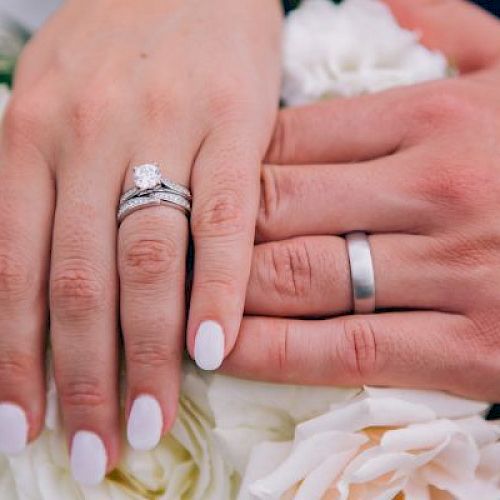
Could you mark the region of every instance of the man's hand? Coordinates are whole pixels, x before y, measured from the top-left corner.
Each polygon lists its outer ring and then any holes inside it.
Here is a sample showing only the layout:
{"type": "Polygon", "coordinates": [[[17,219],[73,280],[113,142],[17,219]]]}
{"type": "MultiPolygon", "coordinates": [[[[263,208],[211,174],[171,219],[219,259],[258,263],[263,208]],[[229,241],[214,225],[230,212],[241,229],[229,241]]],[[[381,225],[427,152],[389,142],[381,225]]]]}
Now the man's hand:
{"type": "Polygon", "coordinates": [[[460,77],[353,99],[339,100],[282,111],[263,175],[258,237],[246,303],[246,312],[256,317],[246,317],[236,348],[223,367],[227,373],[268,380],[318,384],[372,384],[436,388],[482,399],[500,399],[500,150],[500,21],[460,1],[389,1],[404,24],[421,27],[431,45],[442,48],[463,73],[460,77]],[[348,315],[353,306],[346,246],[341,235],[356,230],[369,232],[375,271],[377,315],[348,315]]]}

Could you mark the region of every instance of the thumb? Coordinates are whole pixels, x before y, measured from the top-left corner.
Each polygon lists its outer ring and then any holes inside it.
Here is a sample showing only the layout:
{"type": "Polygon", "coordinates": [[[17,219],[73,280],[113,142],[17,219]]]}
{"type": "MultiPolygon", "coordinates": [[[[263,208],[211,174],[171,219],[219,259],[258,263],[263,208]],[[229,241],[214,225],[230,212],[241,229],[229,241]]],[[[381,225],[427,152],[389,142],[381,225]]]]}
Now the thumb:
{"type": "Polygon", "coordinates": [[[423,43],[429,47],[443,51],[453,64],[462,72],[469,72],[481,69],[489,66],[500,57],[500,21],[482,9],[464,0],[384,0],[384,3],[390,7],[400,24],[404,27],[422,33],[423,43]]]}

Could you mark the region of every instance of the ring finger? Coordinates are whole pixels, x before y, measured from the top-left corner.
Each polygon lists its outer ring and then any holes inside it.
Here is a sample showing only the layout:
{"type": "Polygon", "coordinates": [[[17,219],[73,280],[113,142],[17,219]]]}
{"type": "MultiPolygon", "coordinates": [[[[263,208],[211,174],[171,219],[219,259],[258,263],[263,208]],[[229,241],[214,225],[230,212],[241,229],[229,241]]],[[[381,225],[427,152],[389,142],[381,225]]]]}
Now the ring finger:
{"type": "MultiPolygon", "coordinates": [[[[255,247],[251,274],[247,292],[245,309],[247,314],[291,317],[320,316],[332,316],[346,314],[353,310],[351,278],[345,238],[336,236],[311,236],[261,244],[255,247]]],[[[431,246],[428,237],[396,234],[369,235],[376,287],[376,308],[381,309],[451,309],[450,303],[457,303],[455,295],[461,291],[452,287],[453,292],[442,293],[452,278],[443,267],[429,258],[431,246]]]]}
{"type": "MultiPolygon", "coordinates": [[[[180,367],[184,343],[185,321],[185,295],[184,291],[188,234],[188,223],[185,214],[174,206],[162,205],[142,209],[129,214],[120,225],[118,243],[118,253],[120,280],[120,296],[121,324],[124,338],[127,370],[127,390],[126,407],[128,440],[132,447],[139,450],[150,450],[157,445],[161,437],[173,423],[176,413],[180,381],[180,367]]],[[[178,154],[163,165],[170,167],[174,165],[190,165],[189,150],[183,154],[176,148],[178,154]]],[[[190,169],[186,168],[172,180],[185,185],[188,181],[190,169]]],[[[126,181],[126,187],[131,187],[131,168],[126,181]]],[[[162,175],[167,174],[165,166],[162,175]]]]}

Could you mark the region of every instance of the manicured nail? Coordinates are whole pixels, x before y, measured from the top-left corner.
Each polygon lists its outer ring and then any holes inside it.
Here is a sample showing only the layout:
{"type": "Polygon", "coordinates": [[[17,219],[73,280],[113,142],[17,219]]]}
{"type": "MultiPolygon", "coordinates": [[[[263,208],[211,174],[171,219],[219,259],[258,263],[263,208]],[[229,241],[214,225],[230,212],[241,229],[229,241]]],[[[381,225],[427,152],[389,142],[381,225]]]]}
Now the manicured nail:
{"type": "Polygon", "coordinates": [[[127,427],[127,437],[130,444],[135,450],[142,451],[149,451],[155,448],[158,444],[161,438],[163,426],[163,417],[161,408],[157,400],[149,395],[141,395],[134,400],[129,417],[127,427]]]}
{"type": "Polygon", "coordinates": [[[102,441],[97,434],[87,431],[78,431],[74,436],[72,441],[70,462],[72,474],[74,479],[83,485],[90,486],[98,485],[105,478],[107,463],[107,455],[105,447],[102,441]]]}
{"type": "Polygon", "coordinates": [[[19,454],[25,449],[28,437],[28,424],[26,414],[20,406],[12,403],[0,403],[0,453],[11,455],[19,454]]]}
{"type": "Polygon", "coordinates": [[[225,345],[224,333],[221,325],[214,321],[205,321],[200,324],[195,340],[194,357],[197,366],[204,370],[215,370],[220,367],[224,358],[224,343],[225,345]]]}

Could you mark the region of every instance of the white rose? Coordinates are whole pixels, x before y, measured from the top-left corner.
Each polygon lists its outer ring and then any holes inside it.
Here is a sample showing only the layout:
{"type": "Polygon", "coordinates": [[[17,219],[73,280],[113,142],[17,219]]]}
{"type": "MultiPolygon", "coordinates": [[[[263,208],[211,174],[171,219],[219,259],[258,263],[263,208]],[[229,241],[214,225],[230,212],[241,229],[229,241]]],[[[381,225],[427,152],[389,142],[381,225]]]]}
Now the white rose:
{"type": "Polygon", "coordinates": [[[360,393],[361,388],[313,387],[255,382],[216,375],[211,382],[208,393],[209,404],[214,415],[215,425],[214,434],[227,462],[243,475],[254,446],[264,441],[286,441],[292,439],[297,424],[322,414],[334,403],[346,402],[360,393]]]}
{"type": "Polygon", "coordinates": [[[488,405],[437,392],[410,390],[366,388],[361,396],[342,405],[334,405],[328,413],[297,426],[294,441],[282,443],[265,442],[254,448],[238,499],[270,499],[293,498],[297,500],[334,499],[392,499],[401,493],[407,500],[437,498],[437,491],[448,493],[445,497],[468,500],[472,498],[491,499],[500,498],[500,474],[498,466],[500,454],[500,426],[486,421],[481,417],[488,405]]]}
{"type": "Polygon", "coordinates": [[[377,0],[348,0],[337,6],[328,0],[304,0],[300,8],[290,14],[285,22],[284,35],[284,56],[283,67],[284,73],[282,95],[284,102],[289,105],[305,104],[327,97],[343,97],[378,91],[392,87],[441,78],[448,73],[448,63],[441,53],[428,50],[419,43],[417,34],[400,27],[387,6],[377,0]]]}

